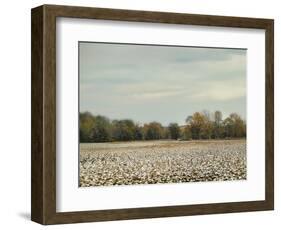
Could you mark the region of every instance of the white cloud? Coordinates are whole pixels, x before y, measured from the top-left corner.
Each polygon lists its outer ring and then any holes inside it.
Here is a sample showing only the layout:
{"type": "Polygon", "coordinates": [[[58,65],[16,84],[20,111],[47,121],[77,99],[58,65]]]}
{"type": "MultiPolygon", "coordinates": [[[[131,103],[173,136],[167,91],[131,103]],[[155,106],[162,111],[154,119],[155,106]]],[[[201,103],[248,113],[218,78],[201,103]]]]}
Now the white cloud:
{"type": "Polygon", "coordinates": [[[174,90],[176,91],[170,91],[154,92],[150,92],[138,93],[132,94],[132,97],[135,99],[143,99],[147,100],[154,99],[165,99],[166,97],[177,96],[182,95],[183,92],[182,91],[178,91],[174,90]]]}
{"type": "Polygon", "coordinates": [[[191,96],[191,99],[197,101],[205,101],[207,100],[211,102],[214,101],[227,101],[236,99],[240,98],[245,97],[245,89],[241,88],[233,88],[232,90],[219,88],[220,87],[213,87],[215,88],[204,89],[200,92],[191,96]]]}

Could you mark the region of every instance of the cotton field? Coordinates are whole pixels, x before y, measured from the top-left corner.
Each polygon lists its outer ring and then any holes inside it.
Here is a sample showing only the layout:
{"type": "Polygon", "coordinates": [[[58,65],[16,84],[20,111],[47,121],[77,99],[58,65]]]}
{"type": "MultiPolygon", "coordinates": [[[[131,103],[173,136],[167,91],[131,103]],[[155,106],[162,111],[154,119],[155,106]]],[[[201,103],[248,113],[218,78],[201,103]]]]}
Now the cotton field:
{"type": "Polygon", "coordinates": [[[80,186],[84,187],[95,186],[127,185],[140,184],[177,183],[204,181],[217,181],[240,180],[246,179],[246,140],[228,140],[206,141],[167,141],[144,141],[128,142],[106,143],[94,143],[80,144],[80,186]]]}

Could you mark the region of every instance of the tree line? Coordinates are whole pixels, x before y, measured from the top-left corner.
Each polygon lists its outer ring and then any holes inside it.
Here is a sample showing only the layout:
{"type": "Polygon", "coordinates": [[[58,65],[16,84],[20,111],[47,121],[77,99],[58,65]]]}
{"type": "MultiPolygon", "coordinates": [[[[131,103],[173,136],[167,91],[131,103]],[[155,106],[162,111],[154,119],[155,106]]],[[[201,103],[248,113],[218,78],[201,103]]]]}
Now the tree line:
{"type": "Polygon", "coordinates": [[[242,138],[246,138],[246,122],[236,113],[231,113],[227,118],[223,119],[221,111],[216,111],[213,113],[206,111],[201,112],[196,112],[192,115],[186,118],[186,125],[180,126],[176,123],[171,123],[167,126],[164,126],[160,123],[155,121],[142,125],[139,124],[130,119],[112,120],[104,116],[98,115],[93,115],[89,112],[84,112],[79,114],[80,128],[79,132],[80,142],[102,142],[123,141],[146,140],[156,140],[165,139],[184,140],[215,139],[221,139],[242,138]]]}

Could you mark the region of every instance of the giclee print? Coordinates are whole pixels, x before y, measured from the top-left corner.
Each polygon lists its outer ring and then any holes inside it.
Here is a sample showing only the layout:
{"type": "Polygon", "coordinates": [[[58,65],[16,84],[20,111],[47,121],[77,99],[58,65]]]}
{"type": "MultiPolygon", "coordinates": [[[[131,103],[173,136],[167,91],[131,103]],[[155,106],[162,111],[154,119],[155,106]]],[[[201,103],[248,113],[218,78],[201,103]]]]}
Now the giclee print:
{"type": "Polygon", "coordinates": [[[246,49],[217,48],[107,43],[79,42],[79,136],[80,142],[79,161],[79,187],[147,184],[226,181],[220,183],[229,183],[236,180],[245,180],[247,176],[246,145],[246,49]]]}

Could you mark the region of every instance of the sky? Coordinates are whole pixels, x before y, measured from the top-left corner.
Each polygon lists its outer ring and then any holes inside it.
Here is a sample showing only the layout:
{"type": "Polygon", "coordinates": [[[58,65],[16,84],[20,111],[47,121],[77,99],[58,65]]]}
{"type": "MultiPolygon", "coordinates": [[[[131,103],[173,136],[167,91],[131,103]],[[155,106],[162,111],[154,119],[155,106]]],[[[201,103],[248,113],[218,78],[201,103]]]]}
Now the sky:
{"type": "Polygon", "coordinates": [[[224,118],[233,112],[237,112],[244,120],[246,116],[246,50],[240,49],[207,48],[197,47],[186,47],[146,45],[101,43],[79,42],[79,51],[80,107],[80,112],[88,111],[95,115],[104,115],[111,119],[132,119],[140,124],[156,121],[166,125],[173,121],[183,126],[188,115],[205,110],[212,112],[220,110],[224,118]]]}

